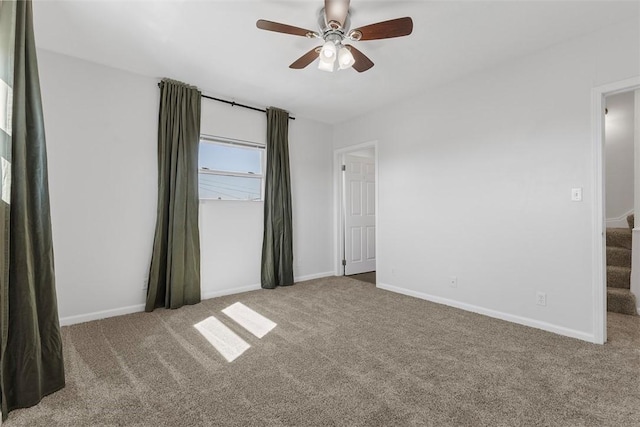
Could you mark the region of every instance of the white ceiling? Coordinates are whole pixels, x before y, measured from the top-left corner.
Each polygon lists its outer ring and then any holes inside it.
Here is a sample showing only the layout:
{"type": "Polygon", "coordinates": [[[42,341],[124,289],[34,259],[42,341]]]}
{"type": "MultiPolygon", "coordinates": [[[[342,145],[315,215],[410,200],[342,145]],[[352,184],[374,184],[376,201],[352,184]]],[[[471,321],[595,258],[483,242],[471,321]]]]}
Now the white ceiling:
{"type": "Polygon", "coordinates": [[[41,48],[153,77],[168,77],[196,85],[206,93],[258,106],[275,106],[289,110],[292,114],[330,123],[337,123],[469,74],[545,48],[563,41],[627,19],[639,19],[639,2],[635,1],[441,1],[351,0],[352,28],[397,17],[410,16],[414,19],[414,34],[403,38],[356,43],[357,47],[377,64],[362,75],[352,70],[328,73],[317,70],[316,62],[303,70],[290,70],[288,65],[319,43],[315,40],[258,30],[254,24],[260,18],[316,30],[317,14],[323,4],[322,0],[278,1],[274,0],[190,1],[93,1],[33,1],[37,45],[41,48]]]}

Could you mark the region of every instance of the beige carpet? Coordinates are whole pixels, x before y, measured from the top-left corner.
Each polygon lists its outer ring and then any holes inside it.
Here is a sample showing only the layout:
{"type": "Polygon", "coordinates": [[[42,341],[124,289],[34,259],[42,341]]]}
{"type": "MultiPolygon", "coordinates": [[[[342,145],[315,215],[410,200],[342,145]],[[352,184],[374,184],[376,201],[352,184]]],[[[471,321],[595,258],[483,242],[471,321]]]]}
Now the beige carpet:
{"type": "Polygon", "coordinates": [[[63,328],[68,387],[44,399],[37,407],[11,412],[7,426],[199,426],[332,425],[535,426],[640,426],[640,318],[610,313],[610,344],[599,346],[381,290],[369,284],[347,278],[327,278],[269,291],[263,290],[209,300],[195,306],[130,315],[63,328]],[[228,364],[193,326],[213,314],[252,346],[244,354],[228,364]],[[278,324],[260,340],[247,332],[220,311],[238,301],[278,324]]]}

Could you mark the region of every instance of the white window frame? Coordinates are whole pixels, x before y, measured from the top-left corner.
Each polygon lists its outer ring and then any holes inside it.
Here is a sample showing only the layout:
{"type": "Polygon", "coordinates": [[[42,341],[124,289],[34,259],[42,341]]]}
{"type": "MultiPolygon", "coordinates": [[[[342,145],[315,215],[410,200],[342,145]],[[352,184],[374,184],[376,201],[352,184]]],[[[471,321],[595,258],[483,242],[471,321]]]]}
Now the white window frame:
{"type": "Polygon", "coordinates": [[[260,178],[260,197],[258,200],[252,199],[247,200],[241,199],[236,200],[199,197],[200,201],[210,201],[223,202],[227,201],[248,202],[264,202],[265,182],[264,171],[266,167],[266,143],[261,143],[206,134],[201,134],[199,144],[205,143],[226,146],[232,146],[256,149],[260,151],[261,173],[259,174],[255,173],[237,172],[204,168],[198,168],[198,174],[204,174],[226,176],[244,177],[251,178],[260,178]]]}

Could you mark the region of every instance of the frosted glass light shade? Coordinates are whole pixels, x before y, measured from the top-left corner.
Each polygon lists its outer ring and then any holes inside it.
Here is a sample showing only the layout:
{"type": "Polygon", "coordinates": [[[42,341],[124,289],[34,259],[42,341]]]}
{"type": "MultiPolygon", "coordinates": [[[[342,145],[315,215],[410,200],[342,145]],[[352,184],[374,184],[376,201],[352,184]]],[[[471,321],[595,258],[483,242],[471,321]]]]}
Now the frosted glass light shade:
{"type": "Polygon", "coordinates": [[[339,52],[338,57],[339,68],[342,69],[346,69],[352,67],[355,62],[355,60],[349,48],[345,47],[342,47],[339,52]]]}
{"type": "Polygon", "coordinates": [[[337,51],[337,49],[335,45],[332,41],[327,41],[323,46],[320,53],[320,59],[329,62],[329,60],[332,64],[336,59],[337,51]]]}
{"type": "Polygon", "coordinates": [[[335,59],[334,57],[334,61],[327,61],[323,59],[325,58],[320,57],[318,68],[323,71],[332,72],[334,71],[334,63],[335,59]]]}

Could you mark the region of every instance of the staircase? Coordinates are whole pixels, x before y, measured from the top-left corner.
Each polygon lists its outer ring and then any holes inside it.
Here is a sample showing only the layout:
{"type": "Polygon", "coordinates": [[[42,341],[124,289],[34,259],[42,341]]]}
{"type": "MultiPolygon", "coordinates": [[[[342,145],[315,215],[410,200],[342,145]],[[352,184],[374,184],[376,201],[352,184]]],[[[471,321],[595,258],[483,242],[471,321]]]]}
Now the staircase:
{"type": "Polygon", "coordinates": [[[607,310],[613,312],[631,315],[637,315],[636,299],[630,290],[631,263],[632,255],[632,230],[634,226],[634,214],[627,217],[629,228],[607,228],[606,235],[607,287],[607,310]]]}

